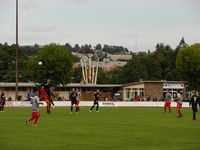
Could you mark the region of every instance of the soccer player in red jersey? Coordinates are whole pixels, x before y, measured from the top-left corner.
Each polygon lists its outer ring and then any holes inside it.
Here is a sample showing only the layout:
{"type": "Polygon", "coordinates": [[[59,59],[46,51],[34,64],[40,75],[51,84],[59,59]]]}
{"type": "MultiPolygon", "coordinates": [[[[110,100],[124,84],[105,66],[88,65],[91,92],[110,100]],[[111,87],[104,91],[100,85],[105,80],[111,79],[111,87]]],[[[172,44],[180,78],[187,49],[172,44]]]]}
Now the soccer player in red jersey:
{"type": "Polygon", "coordinates": [[[182,98],[183,100],[182,96],[179,91],[176,91],[177,97],[177,106],[178,118],[182,118],[183,115],[181,111],[182,105],[182,98]]]}
{"type": "Polygon", "coordinates": [[[30,121],[31,122],[33,119],[34,121],[34,126],[36,127],[37,126],[37,122],[40,116],[39,107],[40,104],[44,105],[43,104],[43,103],[39,101],[39,96],[38,98],[37,92],[34,92],[34,97],[29,97],[31,98],[32,110],[32,117],[30,119],[26,120],[26,124],[28,125],[30,121]]]}
{"type": "Polygon", "coordinates": [[[164,109],[164,114],[166,111],[167,106],[170,114],[171,112],[171,106],[172,96],[169,92],[169,91],[168,89],[166,95],[165,93],[165,97],[164,102],[165,100],[164,109]]]}
{"type": "Polygon", "coordinates": [[[77,95],[77,100],[76,107],[79,112],[80,110],[80,105],[79,104],[82,98],[81,92],[77,89],[76,91],[77,95]]]}
{"type": "Polygon", "coordinates": [[[40,89],[40,99],[45,101],[47,105],[46,107],[46,111],[49,115],[50,113],[51,104],[50,101],[46,92],[46,90],[43,85],[40,89]]]}

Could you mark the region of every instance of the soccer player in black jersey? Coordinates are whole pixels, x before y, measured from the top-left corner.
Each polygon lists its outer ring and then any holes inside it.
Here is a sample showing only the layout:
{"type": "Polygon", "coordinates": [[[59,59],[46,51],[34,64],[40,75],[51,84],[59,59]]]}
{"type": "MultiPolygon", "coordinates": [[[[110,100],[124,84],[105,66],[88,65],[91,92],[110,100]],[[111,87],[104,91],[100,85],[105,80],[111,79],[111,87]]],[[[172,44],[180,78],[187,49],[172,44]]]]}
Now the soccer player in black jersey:
{"type": "Polygon", "coordinates": [[[48,80],[44,80],[44,82],[39,86],[44,86],[45,89],[48,97],[49,102],[53,105],[54,108],[55,106],[55,105],[53,101],[53,100],[55,97],[54,92],[54,88],[55,88],[53,84],[52,84],[50,79],[46,79],[48,80]]]}
{"type": "Polygon", "coordinates": [[[78,94],[77,93],[74,88],[73,88],[71,93],[70,93],[69,97],[71,101],[71,115],[73,112],[73,105],[75,105],[76,109],[76,113],[78,113],[78,108],[76,107],[78,94]]]}
{"type": "Polygon", "coordinates": [[[0,111],[3,112],[4,110],[5,100],[6,100],[4,92],[3,91],[0,95],[0,111]]]}
{"type": "Polygon", "coordinates": [[[55,103],[54,105],[53,99],[55,99],[54,90],[55,89],[54,86],[51,86],[50,89],[50,101],[53,106],[54,109],[55,107],[55,103]]]}
{"type": "Polygon", "coordinates": [[[93,97],[94,95],[94,101],[93,105],[90,109],[89,111],[92,112],[92,111],[96,104],[96,112],[99,112],[99,99],[101,95],[100,94],[99,89],[96,89],[98,90],[94,93],[93,97]]]}
{"type": "Polygon", "coordinates": [[[51,112],[51,103],[55,108],[55,105],[54,104],[51,95],[52,97],[51,87],[53,87],[53,86],[50,79],[46,79],[48,80],[44,80],[44,82],[39,85],[40,91],[40,95],[39,96],[41,97],[42,92],[41,94],[41,89],[44,91],[45,89],[46,94],[45,93],[46,97],[45,95],[45,100],[47,104],[47,108],[46,106],[47,110],[46,108],[48,114],[52,113],[51,112]],[[40,88],[43,87],[44,89],[40,88]]]}
{"type": "Polygon", "coordinates": [[[189,105],[192,106],[193,114],[193,120],[196,120],[196,115],[198,104],[200,107],[200,97],[198,96],[197,95],[196,90],[195,92],[194,90],[193,95],[190,100],[189,105]]]}

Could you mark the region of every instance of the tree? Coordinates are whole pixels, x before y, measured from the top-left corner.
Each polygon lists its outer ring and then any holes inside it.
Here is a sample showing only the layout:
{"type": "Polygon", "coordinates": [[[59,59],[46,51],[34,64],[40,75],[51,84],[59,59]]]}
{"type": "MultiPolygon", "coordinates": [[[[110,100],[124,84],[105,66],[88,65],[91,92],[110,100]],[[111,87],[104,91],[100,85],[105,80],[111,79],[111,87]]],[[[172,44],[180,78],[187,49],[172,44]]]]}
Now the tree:
{"type": "Polygon", "coordinates": [[[177,49],[183,48],[188,46],[189,45],[185,42],[184,38],[182,38],[179,44],[176,48],[177,49]]]}
{"type": "Polygon", "coordinates": [[[79,52],[80,48],[78,44],[74,44],[76,45],[74,46],[73,51],[77,52],[78,50],[79,52]]]}
{"type": "Polygon", "coordinates": [[[14,82],[15,80],[15,45],[9,46],[6,42],[1,49],[0,52],[0,80],[3,81],[10,82],[14,82]]]}
{"type": "MultiPolygon", "coordinates": [[[[1,45],[0,50],[0,80],[6,82],[15,82],[15,71],[16,71],[15,67],[16,67],[15,63],[16,58],[15,54],[16,50],[16,45],[12,44],[14,45],[9,46],[8,44],[3,44],[5,45],[1,45]]],[[[26,63],[27,58],[24,54],[22,50],[23,49],[19,49],[19,81],[24,81],[24,72],[26,72],[26,67],[27,61],[26,63]]]]}
{"type": "Polygon", "coordinates": [[[93,52],[93,50],[91,45],[86,44],[83,46],[81,46],[81,52],[86,54],[90,53],[91,55],[93,52]]]}
{"type": "Polygon", "coordinates": [[[164,43],[159,43],[156,45],[156,49],[154,53],[153,54],[154,60],[156,60],[160,67],[161,74],[161,78],[159,79],[166,80],[180,80],[180,76],[178,71],[177,71],[175,63],[176,63],[176,60],[177,52],[172,49],[171,48],[169,45],[164,45],[164,43]]]}
{"type": "Polygon", "coordinates": [[[103,71],[102,68],[100,68],[98,69],[97,82],[99,84],[106,84],[107,82],[107,77],[108,79],[107,75],[109,74],[105,74],[107,73],[103,71]]]}
{"type": "Polygon", "coordinates": [[[70,51],[72,51],[72,46],[68,43],[67,43],[63,46],[70,51]]]}
{"type": "Polygon", "coordinates": [[[106,80],[108,84],[116,84],[123,83],[123,78],[122,74],[123,76],[122,71],[123,67],[118,67],[116,68],[111,71],[107,73],[105,73],[105,77],[107,77],[106,80]]]}
{"type": "Polygon", "coordinates": [[[190,89],[199,89],[200,87],[200,44],[198,43],[199,44],[194,44],[190,46],[183,48],[180,49],[177,56],[176,63],[177,68],[181,73],[184,79],[189,82],[190,89]]]}
{"type": "Polygon", "coordinates": [[[80,66],[77,68],[73,69],[72,74],[72,82],[75,83],[80,83],[82,78],[82,68],[80,66]]]}
{"type": "Polygon", "coordinates": [[[95,48],[97,49],[95,50],[102,50],[102,48],[101,44],[97,44],[95,48]]]}
{"type": "Polygon", "coordinates": [[[35,44],[34,46],[20,46],[21,51],[25,54],[24,55],[28,56],[32,56],[36,54],[39,49],[39,45],[35,44]]]}
{"type": "Polygon", "coordinates": [[[157,61],[153,58],[152,54],[144,53],[138,53],[137,55],[133,55],[133,59],[128,61],[126,65],[124,67],[115,69],[110,73],[111,79],[113,83],[125,83],[136,82],[140,80],[140,79],[147,80],[158,80],[162,77],[161,76],[159,65],[157,61]]]}
{"type": "Polygon", "coordinates": [[[134,58],[133,59],[129,61],[128,62],[123,68],[122,73],[122,82],[127,83],[139,81],[140,79],[144,79],[146,78],[146,74],[145,76],[146,72],[144,70],[144,64],[145,63],[141,64],[141,57],[144,57],[141,55],[136,55],[132,57],[134,58]]]}
{"type": "Polygon", "coordinates": [[[47,78],[53,80],[51,81],[57,84],[70,82],[71,78],[72,59],[72,55],[63,47],[58,44],[51,43],[53,44],[46,45],[42,48],[39,51],[35,57],[31,58],[31,60],[29,60],[29,69],[32,76],[33,81],[41,82],[42,80],[47,79],[47,78]],[[40,61],[42,62],[42,65],[38,65],[39,60],[40,61]]]}

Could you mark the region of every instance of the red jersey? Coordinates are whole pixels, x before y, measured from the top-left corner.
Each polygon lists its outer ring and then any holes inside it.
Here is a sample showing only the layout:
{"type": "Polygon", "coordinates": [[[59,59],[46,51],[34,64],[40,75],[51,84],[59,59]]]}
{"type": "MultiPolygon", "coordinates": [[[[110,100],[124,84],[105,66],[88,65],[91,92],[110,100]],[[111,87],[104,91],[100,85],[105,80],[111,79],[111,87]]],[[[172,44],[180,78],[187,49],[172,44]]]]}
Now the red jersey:
{"type": "Polygon", "coordinates": [[[47,96],[47,95],[46,91],[44,87],[43,86],[40,90],[40,98],[45,100],[47,96]]]}

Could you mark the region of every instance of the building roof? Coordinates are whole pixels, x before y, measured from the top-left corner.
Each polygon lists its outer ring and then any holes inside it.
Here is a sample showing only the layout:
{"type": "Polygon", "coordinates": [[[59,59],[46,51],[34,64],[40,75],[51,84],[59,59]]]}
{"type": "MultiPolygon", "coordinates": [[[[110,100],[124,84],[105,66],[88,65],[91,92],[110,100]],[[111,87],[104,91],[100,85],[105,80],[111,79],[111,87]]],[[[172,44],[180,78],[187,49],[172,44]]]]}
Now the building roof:
{"type": "Polygon", "coordinates": [[[185,81],[170,81],[162,80],[156,81],[146,80],[148,81],[143,81],[135,82],[131,83],[123,84],[123,87],[126,86],[134,85],[148,83],[185,83],[185,81]]]}
{"type": "MultiPolygon", "coordinates": [[[[130,83],[124,84],[90,84],[74,83],[70,83],[63,86],[64,85],[58,85],[61,87],[70,87],[68,88],[77,87],[83,87],[100,88],[106,88],[121,87],[133,85],[148,83],[185,83],[185,81],[171,81],[161,80],[159,81],[143,81],[130,83]]],[[[18,87],[37,87],[35,86],[40,84],[31,82],[29,82],[31,83],[18,83],[18,87]]],[[[16,83],[0,82],[0,87],[15,87],[16,85],[16,83]]]]}
{"type": "Polygon", "coordinates": [[[122,84],[88,84],[74,83],[69,83],[71,84],[66,84],[65,87],[95,87],[93,88],[97,87],[95,88],[100,87],[100,88],[103,87],[101,88],[105,87],[109,88],[110,87],[122,87],[122,84]]]}
{"type": "MultiPolygon", "coordinates": [[[[96,88],[98,87],[100,88],[103,87],[101,88],[105,87],[109,88],[110,87],[122,87],[122,84],[87,84],[75,83],[72,83],[64,85],[64,87],[92,87],[96,88]]],[[[18,87],[37,87],[35,86],[40,84],[36,83],[18,83],[18,87]]],[[[15,87],[16,85],[16,83],[0,82],[0,87],[15,87]]],[[[61,87],[63,87],[63,85],[58,85],[61,87]]]]}
{"type": "MultiPolygon", "coordinates": [[[[16,83],[12,82],[13,83],[5,82],[0,82],[0,87],[15,87],[16,85],[16,83]]],[[[21,87],[35,87],[36,86],[35,83],[18,83],[18,86],[21,87]]]]}

